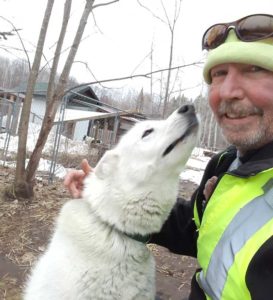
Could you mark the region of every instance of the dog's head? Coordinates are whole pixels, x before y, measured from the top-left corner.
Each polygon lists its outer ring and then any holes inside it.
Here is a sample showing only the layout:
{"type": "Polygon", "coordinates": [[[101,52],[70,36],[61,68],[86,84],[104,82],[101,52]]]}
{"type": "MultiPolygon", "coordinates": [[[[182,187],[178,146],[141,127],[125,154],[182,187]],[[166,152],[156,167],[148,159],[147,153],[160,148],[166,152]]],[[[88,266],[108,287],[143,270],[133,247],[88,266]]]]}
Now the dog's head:
{"type": "Polygon", "coordinates": [[[193,105],[186,105],[177,110],[165,120],[139,122],[129,131],[123,137],[114,149],[105,153],[95,169],[87,179],[84,194],[101,219],[122,231],[132,234],[146,234],[160,230],[176,200],[176,191],[179,175],[188,159],[197,139],[198,127],[198,122],[193,105]]]}
{"type": "Polygon", "coordinates": [[[193,105],[184,105],[173,113],[165,120],[151,120],[139,122],[129,131],[125,134],[117,145],[113,150],[107,152],[101,160],[95,170],[97,177],[104,178],[111,176],[113,181],[117,178],[141,184],[143,181],[152,180],[155,174],[159,172],[164,176],[178,176],[187,161],[196,142],[198,130],[198,122],[193,105]]]}

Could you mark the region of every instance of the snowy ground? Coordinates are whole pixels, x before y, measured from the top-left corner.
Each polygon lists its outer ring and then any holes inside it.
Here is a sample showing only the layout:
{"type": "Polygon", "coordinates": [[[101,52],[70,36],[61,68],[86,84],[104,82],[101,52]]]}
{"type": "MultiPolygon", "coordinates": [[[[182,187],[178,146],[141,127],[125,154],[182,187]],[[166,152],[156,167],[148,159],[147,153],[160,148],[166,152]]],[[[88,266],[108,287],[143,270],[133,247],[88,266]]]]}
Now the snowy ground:
{"type": "MultiPolygon", "coordinates": [[[[203,174],[203,172],[210,158],[205,156],[204,157],[203,149],[199,148],[195,148],[193,152],[191,157],[187,163],[185,170],[181,174],[181,179],[191,181],[197,184],[199,184],[203,174]]],[[[87,155],[88,151],[88,145],[83,141],[74,141],[69,139],[62,136],[60,141],[60,145],[59,152],[62,153],[78,154],[87,155]]],[[[29,129],[27,144],[27,150],[32,151],[34,147],[40,130],[40,126],[36,124],[31,123],[29,129]]],[[[54,147],[55,132],[52,131],[49,137],[44,150],[43,153],[50,155],[54,147]]],[[[18,136],[11,136],[9,141],[7,153],[17,153],[18,136]]],[[[41,159],[39,166],[39,171],[49,171],[52,163],[51,160],[41,159]]],[[[55,175],[56,177],[63,178],[66,174],[68,170],[61,165],[57,165],[55,175]]],[[[0,134],[0,149],[4,149],[5,144],[7,141],[7,137],[6,133],[2,133],[4,134],[0,134]]],[[[10,167],[15,167],[15,162],[11,161],[0,161],[1,164],[10,167]]]]}

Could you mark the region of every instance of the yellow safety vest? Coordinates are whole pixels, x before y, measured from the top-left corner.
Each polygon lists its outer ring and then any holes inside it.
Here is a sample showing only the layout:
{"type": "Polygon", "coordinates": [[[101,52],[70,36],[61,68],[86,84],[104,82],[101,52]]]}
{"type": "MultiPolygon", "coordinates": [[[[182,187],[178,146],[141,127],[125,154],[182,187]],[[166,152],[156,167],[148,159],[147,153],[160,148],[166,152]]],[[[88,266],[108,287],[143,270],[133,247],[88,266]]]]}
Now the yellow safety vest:
{"type": "Polygon", "coordinates": [[[206,206],[199,231],[199,235],[197,243],[198,252],[197,257],[202,271],[197,274],[197,280],[200,286],[205,292],[207,299],[216,300],[250,300],[251,298],[247,288],[245,278],[248,267],[254,255],[259,249],[273,234],[273,169],[268,169],[257,174],[246,178],[239,177],[231,173],[227,173],[223,175],[206,206]]]}

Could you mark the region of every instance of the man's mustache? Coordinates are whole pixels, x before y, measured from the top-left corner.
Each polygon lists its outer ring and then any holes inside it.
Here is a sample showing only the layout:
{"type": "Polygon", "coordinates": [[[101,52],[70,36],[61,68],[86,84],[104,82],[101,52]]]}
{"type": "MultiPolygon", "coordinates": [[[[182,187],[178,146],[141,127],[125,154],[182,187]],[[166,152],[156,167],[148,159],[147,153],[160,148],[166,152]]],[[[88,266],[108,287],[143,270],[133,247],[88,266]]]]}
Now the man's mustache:
{"type": "Polygon", "coordinates": [[[246,105],[246,104],[236,100],[237,101],[225,101],[221,102],[219,107],[218,109],[218,113],[220,116],[229,115],[233,115],[237,117],[243,117],[251,115],[263,115],[263,111],[259,108],[255,106],[251,105],[246,105]]]}

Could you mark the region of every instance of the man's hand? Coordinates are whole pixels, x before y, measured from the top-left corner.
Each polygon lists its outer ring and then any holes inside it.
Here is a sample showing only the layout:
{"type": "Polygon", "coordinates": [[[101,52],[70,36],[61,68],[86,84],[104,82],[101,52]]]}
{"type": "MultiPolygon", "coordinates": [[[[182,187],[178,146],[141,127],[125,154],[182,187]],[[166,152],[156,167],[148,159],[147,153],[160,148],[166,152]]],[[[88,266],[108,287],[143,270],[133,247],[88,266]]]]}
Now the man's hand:
{"type": "Polygon", "coordinates": [[[68,189],[70,193],[73,198],[79,198],[82,196],[83,186],[83,181],[92,170],[91,166],[89,165],[87,160],[85,158],[81,163],[81,169],[83,170],[73,170],[67,173],[64,180],[64,186],[68,189]]]}
{"type": "Polygon", "coordinates": [[[211,195],[213,190],[214,190],[214,187],[218,178],[219,177],[214,176],[212,177],[206,182],[205,187],[203,191],[203,193],[205,197],[206,200],[208,200],[211,195]]]}

